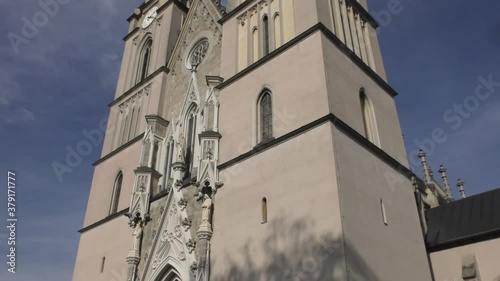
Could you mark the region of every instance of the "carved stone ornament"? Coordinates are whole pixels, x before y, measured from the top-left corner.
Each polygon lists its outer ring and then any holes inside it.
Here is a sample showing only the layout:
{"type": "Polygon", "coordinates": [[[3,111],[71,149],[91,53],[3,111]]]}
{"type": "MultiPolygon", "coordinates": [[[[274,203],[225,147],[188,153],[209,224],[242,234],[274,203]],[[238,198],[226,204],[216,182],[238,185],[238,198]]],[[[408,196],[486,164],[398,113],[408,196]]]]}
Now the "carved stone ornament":
{"type": "Polygon", "coordinates": [[[168,236],[168,231],[166,230],[165,229],[162,233],[161,239],[160,239],[163,244],[166,240],[167,242],[168,236]]]}
{"type": "Polygon", "coordinates": [[[177,208],[175,204],[174,203],[171,207],[169,215],[172,216],[177,214],[177,208]]]}
{"type": "Polygon", "coordinates": [[[181,211],[184,211],[186,209],[187,205],[187,200],[186,200],[183,198],[181,198],[178,202],[179,207],[181,211]]]}
{"type": "Polygon", "coordinates": [[[196,68],[197,66],[201,64],[201,63],[205,57],[209,47],[209,43],[208,40],[204,39],[197,44],[195,46],[191,52],[189,56],[189,62],[192,68],[196,68]]]}
{"type": "Polygon", "coordinates": [[[195,242],[191,239],[190,238],[188,242],[186,242],[186,246],[188,250],[189,255],[190,254],[194,251],[196,246],[196,242],[195,242]]]}
{"type": "Polygon", "coordinates": [[[209,232],[198,232],[197,235],[200,240],[206,239],[204,240],[210,240],[212,236],[213,235],[209,232]]]}
{"type": "Polygon", "coordinates": [[[186,256],[184,251],[181,251],[179,254],[178,258],[180,258],[178,259],[182,261],[186,260],[186,256]]]}
{"type": "Polygon", "coordinates": [[[198,269],[198,265],[197,262],[193,262],[190,267],[191,271],[194,272],[198,269]]]}
{"type": "Polygon", "coordinates": [[[184,228],[185,231],[187,232],[190,228],[192,223],[190,219],[186,218],[181,222],[183,223],[181,223],[184,228]]]}
{"type": "Polygon", "coordinates": [[[179,225],[174,228],[174,233],[177,238],[180,238],[182,234],[181,231],[181,230],[179,225]]]}

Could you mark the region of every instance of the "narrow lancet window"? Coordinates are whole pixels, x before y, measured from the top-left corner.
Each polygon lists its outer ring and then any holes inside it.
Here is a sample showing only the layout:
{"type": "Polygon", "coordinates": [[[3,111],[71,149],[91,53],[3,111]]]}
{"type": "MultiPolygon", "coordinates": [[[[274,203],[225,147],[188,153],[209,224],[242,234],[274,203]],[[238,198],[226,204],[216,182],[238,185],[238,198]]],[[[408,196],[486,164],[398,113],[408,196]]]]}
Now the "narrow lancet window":
{"type": "Polygon", "coordinates": [[[101,271],[99,272],[103,273],[104,272],[105,262],[105,257],[103,257],[102,260],[101,267],[101,271]]]}
{"type": "Polygon", "coordinates": [[[269,30],[269,22],[268,17],[266,14],[263,18],[263,54],[264,56],[268,54],[269,54],[270,50],[269,30]]]}
{"type": "Polygon", "coordinates": [[[262,211],[261,209],[262,213],[262,220],[261,222],[262,224],[267,223],[268,219],[267,214],[267,198],[264,197],[262,200],[262,207],[261,205],[262,211]]]}
{"type": "Polygon", "coordinates": [[[252,62],[256,62],[259,58],[259,45],[258,34],[258,30],[259,29],[255,28],[252,33],[252,62]]]}
{"type": "Polygon", "coordinates": [[[380,200],[381,208],[382,216],[384,224],[387,225],[388,225],[388,223],[386,211],[384,201],[382,199],[380,200]]]}
{"type": "Polygon", "coordinates": [[[193,164],[194,158],[194,154],[196,138],[197,115],[196,114],[197,108],[194,104],[190,110],[188,116],[187,122],[186,141],[186,158],[185,156],[187,170],[186,177],[190,176],[192,171],[193,164]]]}
{"type": "Polygon", "coordinates": [[[264,142],[273,139],[273,125],[272,121],[273,117],[272,108],[272,98],[270,92],[266,91],[262,95],[259,102],[259,109],[260,113],[259,120],[260,118],[259,125],[259,141],[264,142]]]}
{"type": "Polygon", "coordinates": [[[152,41],[150,38],[145,44],[141,52],[138,72],[137,83],[142,82],[148,76],[149,72],[150,61],[151,53],[152,41]]]}
{"type": "Polygon", "coordinates": [[[109,214],[113,214],[117,212],[118,210],[119,199],[121,191],[122,184],[123,178],[123,174],[120,172],[115,180],[111,201],[111,204],[109,214]]]}
{"type": "Polygon", "coordinates": [[[371,103],[368,99],[363,88],[360,91],[360,100],[362,112],[363,122],[365,134],[365,137],[373,143],[378,146],[380,146],[379,137],[378,139],[378,134],[373,107],[371,103]]]}

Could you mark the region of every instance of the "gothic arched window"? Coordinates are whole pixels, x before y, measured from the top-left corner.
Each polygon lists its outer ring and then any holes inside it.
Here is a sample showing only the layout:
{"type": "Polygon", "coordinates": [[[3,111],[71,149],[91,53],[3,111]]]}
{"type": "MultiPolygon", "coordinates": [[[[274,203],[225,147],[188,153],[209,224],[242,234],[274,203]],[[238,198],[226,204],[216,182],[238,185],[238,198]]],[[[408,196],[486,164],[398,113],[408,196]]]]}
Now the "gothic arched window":
{"type": "Polygon", "coordinates": [[[197,107],[194,103],[190,108],[187,115],[185,124],[186,128],[185,134],[186,140],[186,156],[185,158],[187,171],[186,173],[186,177],[191,175],[194,158],[195,146],[196,140],[197,118],[197,107]]]}
{"type": "Polygon", "coordinates": [[[172,138],[168,143],[167,145],[166,152],[166,159],[164,175],[164,187],[165,189],[167,185],[169,180],[171,177],[172,164],[173,160],[174,146],[174,142],[172,138]]]}
{"type": "Polygon", "coordinates": [[[367,97],[363,88],[360,91],[360,100],[362,112],[364,128],[365,132],[365,137],[373,143],[378,146],[380,146],[375,118],[374,110],[372,105],[370,101],[367,97]]]}
{"type": "Polygon", "coordinates": [[[122,184],[123,178],[123,174],[124,173],[120,172],[119,173],[115,180],[113,189],[112,193],[110,209],[109,214],[113,214],[117,212],[118,210],[119,199],[121,191],[122,184]]]}
{"type": "Polygon", "coordinates": [[[269,20],[267,15],[266,14],[263,18],[263,56],[266,56],[270,51],[270,47],[269,28],[269,20]]]}
{"type": "Polygon", "coordinates": [[[152,40],[148,39],[144,45],[141,51],[140,55],[139,66],[138,64],[137,80],[136,82],[138,83],[142,81],[148,76],[149,72],[150,62],[151,56],[152,40]]]}
{"type": "Polygon", "coordinates": [[[273,139],[273,122],[272,101],[272,97],[270,92],[266,90],[262,93],[258,103],[258,120],[259,118],[258,127],[259,138],[258,141],[263,142],[273,139]]]}

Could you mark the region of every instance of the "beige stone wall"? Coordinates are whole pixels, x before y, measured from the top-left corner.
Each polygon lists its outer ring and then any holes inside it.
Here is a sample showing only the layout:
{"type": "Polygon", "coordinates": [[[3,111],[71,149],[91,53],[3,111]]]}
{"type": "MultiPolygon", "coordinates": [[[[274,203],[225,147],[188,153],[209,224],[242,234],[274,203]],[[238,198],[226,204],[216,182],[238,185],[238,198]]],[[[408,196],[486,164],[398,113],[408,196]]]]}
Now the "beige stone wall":
{"type": "MultiPolygon", "coordinates": [[[[149,114],[158,114],[160,105],[161,94],[162,88],[166,75],[165,73],[159,73],[149,81],[128,94],[119,101],[111,106],[101,157],[105,156],[145,131],[147,127],[145,116],[149,114]],[[126,116],[126,111],[121,112],[120,106],[131,98],[135,100],[135,106],[136,112],[140,107],[140,116],[135,115],[134,119],[137,118],[137,127],[134,134],[129,138],[123,138],[123,131],[128,129],[125,128],[126,116]],[[141,99],[139,102],[135,96],[141,91],[141,99]]],[[[129,106],[129,117],[131,117],[131,106],[129,106]]]]}
{"type": "Polygon", "coordinates": [[[500,239],[497,238],[467,245],[431,253],[430,255],[435,277],[435,281],[462,281],[462,270],[463,258],[471,256],[475,256],[477,267],[478,275],[481,281],[496,281],[500,280],[500,260],[499,256],[500,250],[500,239]]]}
{"type": "Polygon", "coordinates": [[[72,281],[86,281],[90,280],[97,281],[126,280],[127,272],[127,264],[125,259],[132,244],[132,230],[127,224],[128,218],[122,216],[112,220],[101,226],[90,230],[81,234],[81,236],[72,281]],[[103,257],[105,257],[104,271],[101,273],[102,261],[103,257]]]}
{"type": "Polygon", "coordinates": [[[341,214],[343,218],[343,228],[345,240],[346,255],[350,279],[354,281],[375,280],[384,281],[388,280],[431,281],[430,271],[418,215],[411,181],[396,172],[377,157],[339,130],[334,131],[336,165],[338,170],[338,183],[341,196],[341,214]],[[384,202],[387,226],[384,222],[381,200],[384,202]]]}
{"type": "MultiPolygon", "coordinates": [[[[115,98],[117,98],[134,86],[135,87],[140,53],[146,38],[153,36],[153,42],[151,58],[152,58],[149,69],[149,73],[152,73],[159,68],[167,63],[168,58],[175,44],[181,26],[183,13],[176,5],[170,4],[168,7],[159,12],[154,22],[146,29],[141,28],[142,20],[138,22],[138,26],[141,30],[136,32],[125,41],[124,53],[117,85],[115,93],[115,98]]],[[[155,5],[160,8],[161,3],[155,5]]]]}
{"type": "Polygon", "coordinates": [[[212,280],[219,280],[346,280],[337,186],[332,143],[332,129],[330,124],[326,123],[297,137],[256,155],[221,172],[221,179],[225,184],[218,192],[215,198],[214,221],[214,235],[212,239],[212,280]],[[263,197],[267,197],[268,207],[268,223],[261,224],[261,202],[263,197]],[[305,149],[310,144],[314,144],[312,148],[305,149]]]}
{"type": "Polygon", "coordinates": [[[263,89],[267,88],[271,90],[273,94],[274,126],[274,137],[277,138],[289,132],[307,124],[328,114],[329,110],[326,92],[325,76],[323,67],[323,60],[320,34],[315,34],[251,72],[234,83],[221,90],[219,95],[221,104],[220,111],[220,131],[223,137],[221,141],[220,164],[230,160],[252,149],[257,143],[257,101],[263,89]]]}
{"type": "Polygon", "coordinates": [[[365,88],[365,93],[373,106],[376,124],[380,141],[380,148],[404,165],[408,167],[408,162],[405,149],[397,111],[394,99],[391,95],[382,88],[324,36],[322,36],[322,40],[326,73],[326,79],[328,87],[329,103],[330,111],[362,135],[365,135],[359,92],[361,88],[365,88]]]}
{"type": "Polygon", "coordinates": [[[139,141],[112,157],[97,165],[94,172],[84,224],[84,226],[90,225],[107,217],[109,213],[112,193],[115,180],[119,172],[123,171],[123,179],[122,186],[118,208],[119,211],[129,207],[130,201],[130,197],[135,179],[135,175],[134,171],[138,164],[141,147],[141,142],[139,141]]]}
{"type": "MultiPolygon", "coordinates": [[[[363,24],[361,19],[366,22],[369,18],[362,18],[357,12],[353,13],[351,8],[346,9],[345,2],[338,0],[273,0],[269,6],[264,2],[255,1],[247,5],[235,15],[224,23],[224,30],[223,51],[225,55],[221,64],[221,72],[224,77],[230,77],[246,68],[259,59],[263,57],[262,50],[262,25],[261,20],[264,14],[274,15],[279,12],[280,18],[280,39],[283,45],[316,24],[321,23],[329,29],[359,57],[377,73],[382,79],[386,80],[386,75],[375,29],[369,23],[363,24]],[[253,31],[258,30],[256,38],[253,31]]],[[[270,31],[271,51],[275,49],[276,30],[270,17],[270,31]]],[[[367,9],[365,0],[360,3],[367,9]]]]}

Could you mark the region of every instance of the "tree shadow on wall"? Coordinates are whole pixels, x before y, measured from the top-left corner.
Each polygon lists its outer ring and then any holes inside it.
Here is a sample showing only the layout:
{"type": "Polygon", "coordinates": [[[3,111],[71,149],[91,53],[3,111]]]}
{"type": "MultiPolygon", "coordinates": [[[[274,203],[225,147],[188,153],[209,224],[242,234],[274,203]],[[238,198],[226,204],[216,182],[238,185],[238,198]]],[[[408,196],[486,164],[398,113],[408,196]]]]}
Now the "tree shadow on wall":
{"type": "MultiPolygon", "coordinates": [[[[313,223],[305,219],[291,221],[283,217],[274,219],[265,226],[269,228],[268,234],[263,238],[248,239],[242,247],[216,260],[212,257],[212,268],[225,268],[225,273],[212,274],[211,280],[222,281],[303,281],[328,280],[343,281],[348,280],[346,271],[345,248],[349,243],[344,244],[340,238],[331,232],[324,231],[319,233],[313,223]]],[[[347,249],[350,261],[349,270],[350,280],[369,281],[377,279],[364,260],[352,249],[347,249]]]]}

